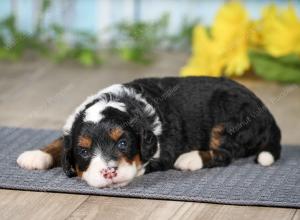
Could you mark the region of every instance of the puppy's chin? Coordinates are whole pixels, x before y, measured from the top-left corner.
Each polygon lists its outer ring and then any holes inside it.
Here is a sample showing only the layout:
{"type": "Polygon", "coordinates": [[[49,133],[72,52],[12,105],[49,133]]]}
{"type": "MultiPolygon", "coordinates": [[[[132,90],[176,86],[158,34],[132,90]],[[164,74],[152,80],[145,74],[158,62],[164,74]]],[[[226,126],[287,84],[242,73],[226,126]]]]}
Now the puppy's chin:
{"type": "Polygon", "coordinates": [[[125,186],[131,182],[136,176],[141,175],[141,170],[137,166],[135,162],[129,163],[125,161],[123,161],[120,163],[116,172],[118,174],[114,177],[110,178],[104,178],[102,174],[101,175],[101,170],[107,168],[104,161],[99,157],[94,157],[91,161],[89,166],[87,170],[83,172],[81,178],[88,183],[88,185],[98,188],[111,187],[120,187],[125,186]]]}

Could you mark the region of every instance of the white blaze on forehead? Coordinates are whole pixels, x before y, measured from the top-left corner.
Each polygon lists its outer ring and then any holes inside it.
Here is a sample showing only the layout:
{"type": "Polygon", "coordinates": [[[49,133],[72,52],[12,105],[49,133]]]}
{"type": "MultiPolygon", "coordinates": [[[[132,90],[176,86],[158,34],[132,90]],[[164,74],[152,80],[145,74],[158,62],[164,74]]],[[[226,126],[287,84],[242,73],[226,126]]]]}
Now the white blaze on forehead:
{"type": "MultiPolygon", "coordinates": [[[[156,114],[154,107],[149,103],[147,101],[142,95],[138,93],[132,88],[127,88],[123,85],[119,84],[116,84],[99,91],[98,93],[94,95],[89,97],[78,107],[76,109],[68,118],[63,128],[63,131],[65,135],[69,134],[75,120],[78,114],[83,111],[86,105],[101,97],[105,93],[110,93],[119,96],[125,94],[144,104],[144,111],[147,115],[152,116],[156,114]]],[[[103,116],[99,113],[105,109],[102,101],[102,104],[96,104],[92,106],[87,110],[88,114],[86,115],[85,121],[99,122],[103,116]]],[[[156,116],[152,126],[152,130],[155,135],[161,135],[162,131],[162,124],[158,116],[156,116]]],[[[117,102],[110,101],[106,105],[120,110],[121,111],[126,111],[125,106],[117,102]]]]}
{"type": "Polygon", "coordinates": [[[108,102],[104,101],[100,101],[91,106],[86,110],[85,115],[84,121],[86,122],[90,122],[97,123],[103,118],[103,115],[101,114],[107,107],[111,107],[119,110],[125,112],[126,110],[125,104],[120,102],[110,101],[108,102]]]}
{"type": "Polygon", "coordinates": [[[101,90],[94,95],[88,97],[81,105],[77,107],[73,113],[68,117],[65,124],[63,128],[63,131],[65,135],[69,134],[73,124],[78,114],[82,111],[83,111],[86,105],[92,102],[98,98],[105,93],[106,93],[110,92],[115,94],[120,93],[123,89],[123,85],[119,84],[115,84],[113,85],[108,87],[101,90]]]}

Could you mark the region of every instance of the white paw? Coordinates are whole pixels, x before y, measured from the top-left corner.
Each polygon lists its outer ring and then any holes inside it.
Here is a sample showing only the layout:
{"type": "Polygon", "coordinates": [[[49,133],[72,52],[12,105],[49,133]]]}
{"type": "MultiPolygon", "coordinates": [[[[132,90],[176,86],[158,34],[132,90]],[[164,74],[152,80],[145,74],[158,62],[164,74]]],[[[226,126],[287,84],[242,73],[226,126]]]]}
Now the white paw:
{"type": "Polygon", "coordinates": [[[273,164],[274,163],[274,159],[273,155],[269,152],[265,151],[261,151],[263,152],[259,153],[258,158],[257,160],[260,165],[265,166],[269,166],[273,164]]]}
{"type": "Polygon", "coordinates": [[[138,170],[136,176],[136,177],[144,175],[145,171],[145,168],[142,168],[138,170]]]}
{"type": "Polygon", "coordinates": [[[52,166],[53,162],[52,156],[51,155],[40,150],[33,150],[31,151],[26,151],[24,152],[18,157],[17,162],[20,167],[31,170],[37,169],[40,170],[48,169],[52,166]]]}
{"type": "Polygon", "coordinates": [[[179,156],[174,164],[174,166],[176,169],[183,170],[187,170],[194,171],[203,168],[203,162],[200,155],[199,156],[199,151],[192,151],[188,153],[185,153],[179,156]]]}

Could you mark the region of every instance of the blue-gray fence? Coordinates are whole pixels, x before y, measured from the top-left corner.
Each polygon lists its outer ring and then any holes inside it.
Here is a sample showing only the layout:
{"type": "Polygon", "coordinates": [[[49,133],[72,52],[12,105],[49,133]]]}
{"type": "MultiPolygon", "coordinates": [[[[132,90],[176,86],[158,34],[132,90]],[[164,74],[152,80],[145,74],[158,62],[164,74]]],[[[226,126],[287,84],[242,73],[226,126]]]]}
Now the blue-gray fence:
{"type": "MultiPolygon", "coordinates": [[[[55,23],[60,24],[69,29],[88,31],[92,33],[98,33],[100,38],[110,38],[106,34],[105,30],[120,21],[153,20],[158,19],[163,13],[168,13],[170,17],[169,30],[170,33],[175,33],[179,30],[181,22],[184,17],[192,19],[199,19],[204,24],[210,24],[212,21],[218,8],[226,1],[223,0],[51,0],[51,6],[45,16],[45,26],[55,23]]],[[[0,20],[12,13],[16,16],[18,27],[24,31],[28,32],[32,32],[39,16],[40,9],[42,4],[42,0],[0,0],[0,20]]],[[[300,0],[289,1],[275,0],[271,1],[265,0],[245,0],[244,3],[250,13],[251,17],[256,18],[260,16],[262,6],[271,3],[277,3],[279,6],[286,5],[291,2],[295,5],[300,15],[300,0]]]]}

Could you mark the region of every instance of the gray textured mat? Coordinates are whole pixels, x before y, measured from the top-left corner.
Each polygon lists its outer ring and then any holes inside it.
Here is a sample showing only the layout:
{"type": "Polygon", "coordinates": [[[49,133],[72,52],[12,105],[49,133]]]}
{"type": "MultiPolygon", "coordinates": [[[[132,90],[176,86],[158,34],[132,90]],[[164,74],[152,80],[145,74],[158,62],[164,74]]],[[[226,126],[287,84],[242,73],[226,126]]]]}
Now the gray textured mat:
{"type": "Polygon", "coordinates": [[[183,172],[172,170],[165,172],[156,172],[135,179],[131,184],[126,187],[117,189],[97,189],[87,186],[86,183],[81,181],[76,178],[67,178],[59,167],[48,171],[29,171],[19,168],[16,163],[16,159],[19,154],[25,150],[34,149],[56,138],[60,133],[56,131],[13,128],[8,128],[2,127],[0,130],[0,188],[73,193],[145,198],[176,200],[219,203],[226,204],[295,207],[300,208],[300,147],[284,147],[282,157],[274,166],[265,168],[253,163],[253,158],[250,158],[238,160],[228,167],[222,168],[205,169],[194,172],[183,172]]]}

